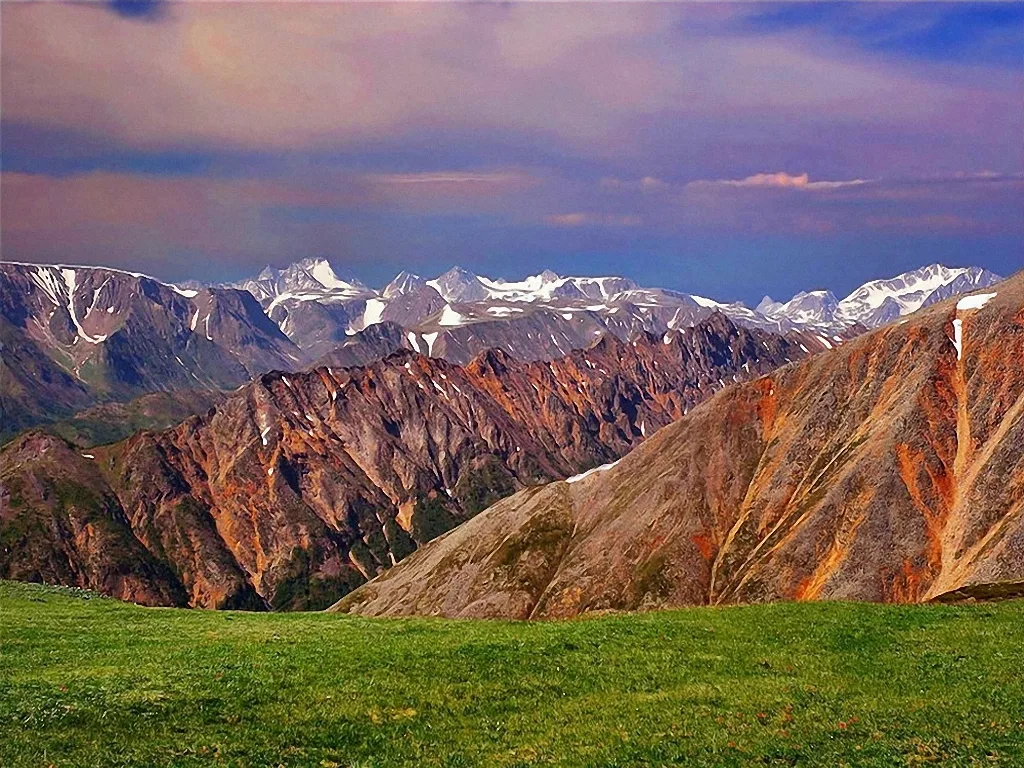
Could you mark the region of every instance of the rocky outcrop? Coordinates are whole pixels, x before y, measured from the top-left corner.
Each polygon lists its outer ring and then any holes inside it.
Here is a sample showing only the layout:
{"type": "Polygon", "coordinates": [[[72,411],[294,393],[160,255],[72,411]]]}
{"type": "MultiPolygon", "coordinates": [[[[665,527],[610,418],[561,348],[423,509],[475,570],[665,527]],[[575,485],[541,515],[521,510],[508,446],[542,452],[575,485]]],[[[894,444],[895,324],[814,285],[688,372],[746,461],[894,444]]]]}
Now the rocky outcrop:
{"type": "Polygon", "coordinates": [[[947,301],[802,362],[721,392],[614,464],[582,478],[525,489],[500,502],[340,601],[335,609],[369,615],[428,615],[554,619],[599,610],[630,610],[696,604],[827,599],[912,602],[947,596],[988,596],[1024,580],[1024,272],[976,297],[947,301]]]}
{"type": "Polygon", "coordinates": [[[61,439],[46,435],[25,435],[5,448],[0,466],[0,557],[4,578],[26,581],[41,581],[90,588],[116,597],[148,605],[187,605],[187,594],[172,570],[137,539],[115,493],[97,472],[94,460],[69,448],[61,439]]]}
{"type": "MultiPolygon", "coordinates": [[[[506,495],[612,461],[732,382],[757,376],[806,354],[797,340],[737,326],[718,314],[694,327],[625,342],[609,335],[592,348],[551,362],[520,362],[502,351],[488,351],[463,366],[405,351],[359,368],[320,367],[304,374],[267,373],[208,411],[165,431],[143,432],[116,444],[79,453],[50,437],[46,456],[63,455],[74,471],[65,475],[61,462],[37,460],[22,441],[0,452],[4,483],[24,488],[29,477],[78,488],[87,475],[92,514],[116,515],[121,535],[131,535],[153,561],[164,565],[194,607],[322,608],[506,495]]],[[[30,519],[48,520],[66,512],[24,492],[4,513],[0,576],[37,578],[66,582],[69,572],[54,563],[75,560],[77,550],[54,555],[55,541],[23,523],[30,519]]],[[[75,582],[119,594],[78,567],[75,582]]],[[[104,562],[104,548],[89,550],[92,561],[104,562]]]]}

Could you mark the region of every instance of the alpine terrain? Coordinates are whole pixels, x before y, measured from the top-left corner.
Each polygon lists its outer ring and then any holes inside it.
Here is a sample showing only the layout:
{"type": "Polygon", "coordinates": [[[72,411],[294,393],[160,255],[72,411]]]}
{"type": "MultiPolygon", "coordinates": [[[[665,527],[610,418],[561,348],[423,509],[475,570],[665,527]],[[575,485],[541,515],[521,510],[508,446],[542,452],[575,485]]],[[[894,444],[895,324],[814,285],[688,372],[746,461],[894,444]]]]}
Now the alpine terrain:
{"type": "Polygon", "coordinates": [[[593,347],[554,361],[521,362],[499,350],[486,351],[463,366],[405,351],[366,366],[347,369],[320,367],[303,374],[269,373],[256,379],[204,413],[167,430],[139,433],[119,443],[85,450],[73,448],[61,438],[31,431],[0,449],[0,577],[88,587],[139,603],[227,608],[321,608],[509,493],[611,462],[715,392],[807,355],[800,339],[739,326],[717,313],[689,328],[622,341],[609,334],[593,347]]]}
{"type": "Polygon", "coordinates": [[[107,268],[48,266],[0,263],[0,437],[11,435],[20,428],[67,416],[98,402],[127,400],[145,393],[174,390],[217,390],[233,388],[270,369],[291,369],[299,364],[301,352],[267,316],[249,291],[227,288],[184,289],[141,275],[107,268]]]}
{"type": "Polygon", "coordinates": [[[256,278],[231,286],[171,285],[137,273],[99,267],[0,263],[0,441],[29,426],[62,420],[93,405],[124,402],[146,394],[230,390],[269,370],[297,371],[317,364],[338,367],[364,365],[403,349],[464,364],[487,349],[501,349],[519,360],[551,360],[588,347],[609,332],[621,339],[689,327],[719,311],[738,325],[784,333],[798,332],[807,351],[824,349],[942,297],[992,283],[999,278],[981,268],[949,269],[937,265],[864,286],[841,303],[823,291],[800,295],[783,306],[766,298],[757,309],[662,289],[645,289],[622,277],[561,277],[549,271],[515,282],[484,278],[457,267],[429,281],[404,271],[378,292],[353,279],[341,279],[325,259],[307,259],[282,270],[267,268],[256,278]]]}
{"type": "Polygon", "coordinates": [[[1019,594],[1024,580],[1024,325],[1024,272],[986,291],[939,303],[833,349],[749,382],[725,389],[618,461],[547,486],[527,488],[497,504],[340,601],[335,609],[369,615],[430,615],[520,618],[563,617],[601,610],[629,610],[695,604],[826,599],[915,602],[949,595],[1019,594]]]}

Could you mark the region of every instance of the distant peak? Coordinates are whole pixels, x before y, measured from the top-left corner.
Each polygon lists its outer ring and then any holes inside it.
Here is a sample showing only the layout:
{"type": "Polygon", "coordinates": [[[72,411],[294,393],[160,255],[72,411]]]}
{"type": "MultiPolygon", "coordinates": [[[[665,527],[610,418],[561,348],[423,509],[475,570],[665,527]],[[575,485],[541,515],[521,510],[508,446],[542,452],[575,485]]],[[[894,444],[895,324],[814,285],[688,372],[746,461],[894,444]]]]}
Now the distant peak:
{"type": "Polygon", "coordinates": [[[408,293],[414,292],[425,285],[426,281],[420,276],[407,271],[403,270],[383,289],[382,295],[386,298],[391,298],[408,293]]]}
{"type": "Polygon", "coordinates": [[[477,276],[472,272],[459,265],[455,265],[442,275],[440,277],[453,277],[472,278],[477,276]]]}

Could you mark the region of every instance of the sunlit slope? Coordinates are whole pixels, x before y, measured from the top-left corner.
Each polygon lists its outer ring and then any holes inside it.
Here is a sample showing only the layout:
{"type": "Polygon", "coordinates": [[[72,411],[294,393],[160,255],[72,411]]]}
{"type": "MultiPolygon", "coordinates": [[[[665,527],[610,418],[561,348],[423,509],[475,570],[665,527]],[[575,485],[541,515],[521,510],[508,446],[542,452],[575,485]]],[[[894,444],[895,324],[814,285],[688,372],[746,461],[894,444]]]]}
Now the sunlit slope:
{"type": "Polygon", "coordinates": [[[337,609],[373,615],[430,615],[522,618],[561,617],[605,609],[629,610],[690,604],[825,599],[915,602],[966,586],[1024,579],[1024,273],[973,299],[953,299],[749,383],[727,389],[648,440],[613,467],[574,483],[561,482],[523,491],[499,503],[342,600],[337,609]]]}

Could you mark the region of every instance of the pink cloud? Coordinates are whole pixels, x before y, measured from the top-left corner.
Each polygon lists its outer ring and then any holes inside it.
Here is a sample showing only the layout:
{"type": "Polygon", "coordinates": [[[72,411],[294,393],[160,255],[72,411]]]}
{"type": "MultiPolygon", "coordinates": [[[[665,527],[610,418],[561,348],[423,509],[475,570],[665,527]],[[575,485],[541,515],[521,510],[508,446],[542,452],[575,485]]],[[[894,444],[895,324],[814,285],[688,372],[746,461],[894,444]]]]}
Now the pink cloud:
{"type": "Polygon", "coordinates": [[[544,221],[553,226],[570,228],[591,226],[625,227],[638,226],[642,224],[642,218],[633,214],[604,214],[577,212],[568,213],[545,216],[544,221]]]}
{"type": "Polygon", "coordinates": [[[852,120],[873,130],[941,125],[954,145],[958,136],[989,142],[994,124],[1007,133],[1019,129],[1020,75],[987,71],[972,78],[931,80],[917,68],[844,49],[816,50],[800,35],[720,36],[700,32],[701,25],[734,11],[668,5],[602,4],[586,8],[555,4],[170,3],[158,23],[142,24],[117,17],[90,3],[4,3],[2,31],[4,119],[80,131],[139,148],[204,144],[231,148],[316,149],[449,128],[534,134],[592,155],[621,158],[646,153],[644,134],[682,118],[741,127],[768,117],[803,128],[852,120]]]}

